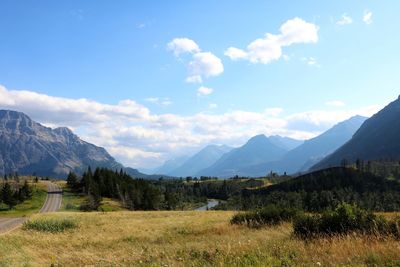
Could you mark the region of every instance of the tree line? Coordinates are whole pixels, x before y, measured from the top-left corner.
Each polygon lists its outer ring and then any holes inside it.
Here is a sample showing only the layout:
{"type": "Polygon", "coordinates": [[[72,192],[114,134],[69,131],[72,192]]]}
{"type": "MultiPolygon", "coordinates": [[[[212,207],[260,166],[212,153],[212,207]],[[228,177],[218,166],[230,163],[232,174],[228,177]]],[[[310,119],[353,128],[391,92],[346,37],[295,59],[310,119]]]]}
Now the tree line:
{"type": "Polygon", "coordinates": [[[239,192],[245,188],[255,188],[263,185],[264,181],[253,179],[242,180],[237,178],[228,180],[216,180],[213,178],[202,177],[199,179],[192,178],[180,179],[165,179],[153,180],[135,179],[122,170],[118,171],[105,168],[97,168],[93,171],[90,167],[79,178],[77,174],[70,172],[67,178],[67,184],[70,189],[77,193],[85,195],[87,200],[81,207],[82,210],[97,210],[101,206],[102,198],[110,198],[119,200],[125,208],[133,210],[174,210],[206,203],[208,198],[226,200],[235,193],[239,192]]]}
{"type": "Polygon", "coordinates": [[[364,209],[375,211],[400,211],[400,184],[398,180],[388,179],[384,177],[376,175],[370,172],[363,171],[352,168],[337,167],[323,170],[304,175],[293,179],[264,188],[253,190],[245,189],[231,197],[226,204],[226,208],[248,210],[261,208],[271,204],[281,206],[288,206],[311,212],[318,212],[328,209],[332,209],[341,203],[345,203],[354,204],[364,209]]]}
{"type": "Polygon", "coordinates": [[[14,175],[8,175],[10,176],[5,175],[2,184],[0,188],[0,204],[2,204],[9,210],[18,204],[32,198],[32,188],[25,179],[21,186],[21,183],[18,174],[14,175]]]}

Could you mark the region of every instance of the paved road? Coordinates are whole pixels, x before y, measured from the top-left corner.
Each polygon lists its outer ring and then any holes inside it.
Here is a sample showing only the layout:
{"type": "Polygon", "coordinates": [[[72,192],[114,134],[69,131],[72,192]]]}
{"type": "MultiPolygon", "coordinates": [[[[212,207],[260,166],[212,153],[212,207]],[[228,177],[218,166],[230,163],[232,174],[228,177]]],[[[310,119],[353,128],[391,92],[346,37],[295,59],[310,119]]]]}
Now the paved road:
{"type": "MultiPolygon", "coordinates": [[[[45,182],[47,183],[48,190],[47,188],[48,194],[46,200],[43,206],[39,212],[41,213],[54,212],[58,211],[60,209],[62,201],[62,192],[61,188],[57,185],[53,183],[49,182],[45,182]]],[[[0,234],[3,234],[8,232],[18,227],[24,223],[28,218],[0,218],[0,234]]]]}
{"type": "Polygon", "coordinates": [[[48,183],[48,194],[45,203],[39,213],[55,212],[59,210],[61,206],[62,200],[62,189],[57,185],[53,183],[49,182],[48,183]]]}

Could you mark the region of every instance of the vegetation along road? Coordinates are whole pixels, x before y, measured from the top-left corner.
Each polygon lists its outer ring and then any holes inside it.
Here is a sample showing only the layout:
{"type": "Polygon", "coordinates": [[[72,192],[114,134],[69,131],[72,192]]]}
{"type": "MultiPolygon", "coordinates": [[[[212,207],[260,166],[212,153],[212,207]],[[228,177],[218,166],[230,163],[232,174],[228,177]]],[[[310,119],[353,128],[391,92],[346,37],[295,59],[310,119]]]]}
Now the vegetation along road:
{"type": "MultiPolygon", "coordinates": [[[[41,207],[40,213],[55,212],[59,210],[61,206],[62,200],[62,188],[55,184],[50,182],[46,182],[47,184],[47,197],[45,202],[42,208],[41,207]]],[[[8,232],[18,227],[27,220],[26,216],[21,218],[0,218],[0,234],[8,232]]]]}

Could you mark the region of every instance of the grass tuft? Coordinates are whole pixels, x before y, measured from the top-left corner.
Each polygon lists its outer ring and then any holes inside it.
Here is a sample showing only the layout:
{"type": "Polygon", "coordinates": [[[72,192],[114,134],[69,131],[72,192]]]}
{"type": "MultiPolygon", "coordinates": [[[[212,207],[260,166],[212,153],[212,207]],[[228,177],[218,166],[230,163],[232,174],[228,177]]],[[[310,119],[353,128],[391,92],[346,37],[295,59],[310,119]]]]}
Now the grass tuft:
{"type": "Polygon", "coordinates": [[[25,230],[33,230],[41,232],[59,233],[68,230],[74,229],[78,227],[78,224],[76,220],[68,218],[63,218],[65,219],[40,219],[36,220],[28,221],[24,223],[23,228],[25,230]]]}

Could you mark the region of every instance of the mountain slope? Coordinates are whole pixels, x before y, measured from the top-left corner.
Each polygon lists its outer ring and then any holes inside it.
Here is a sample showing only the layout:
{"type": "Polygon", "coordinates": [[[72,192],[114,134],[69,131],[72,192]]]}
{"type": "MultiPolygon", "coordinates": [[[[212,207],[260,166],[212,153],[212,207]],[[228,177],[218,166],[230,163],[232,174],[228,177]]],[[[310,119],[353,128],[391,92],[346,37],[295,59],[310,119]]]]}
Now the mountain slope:
{"type": "Polygon", "coordinates": [[[345,158],[349,163],[356,161],[356,159],[368,160],[381,159],[400,159],[400,97],[391,103],[383,109],[366,121],[354,135],[352,139],[332,154],[311,168],[314,169],[319,169],[331,166],[339,166],[341,162],[345,158]]]}
{"type": "Polygon", "coordinates": [[[114,159],[105,149],[83,141],[70,130],[64,127],[55,129],[48,128],[32,120],[26,115],[20,112],[5,110],[0,110],[0,175],[16,172],[23,174],[30,175],[34,173],[41,176],[47,176],[63,178],[67,175],[70,170],[79,173],[85,170],[88,166],[94,167],[104,167],[112,169],[120,169],[124,167],[114,159]]]}
{"type": "Polygon", "coordinates": [[[355,116],[347,120],[339,123],[320,135],[304,142],[303,144],[288,152],[283,158],[278,161],[272,162],[267,162],[254,166],[249,166],[243,171],[250,172],[257,176],[261,176],[266,174],[271,171],[282,173],[286,172],[290,174],[297,172],[308,170],[310,167],[323,158],[333,152],[349,140],[367,118],[360,116],[355,116]]]}
{"type": "Polygon", "coordinates": [[[280,135],[276,135],[268,137],[269,141],[275,145],[287,150],[291,150],[299,146],[304,143],[304,141],[298,140],[292,138],[279,136],[280,135]]]}
{"type": "Polygon", "coordinates": [[[175,176],[193,176],[197,174],[201,170],[210,166],[216,162],[221,156],[228,152],[232,150],[232,148],[227,146],[221,145],[209,145],[204,148],[193,156],[184,162],[181,166],[170,172],[168,174],[175,176]]]}
{"type": "Polygon", "coordinates": [[[190,158],[187,156],[181,156],[183,157],[179,157],[168,160],[164,162],[164,164],[151,171],[153,173],[161,173],[165,174],[169,173],[178,168],[186,161],[190,158]]]}
{"type": "Polygon", "coordinates": [[[255,165],[267,161],[272,161],[277,160],[283,156],[287,151],[287,150],[275,145],[264,135],[257,135],[249,140],[246,144],[241,147],[233,149],[233,150],[225,154],[210,167],[198,172],[198,175],[225,177],[230,177],[236,175],[247,175],[242,173],[241,169],[247,166],[255,165]]]}

